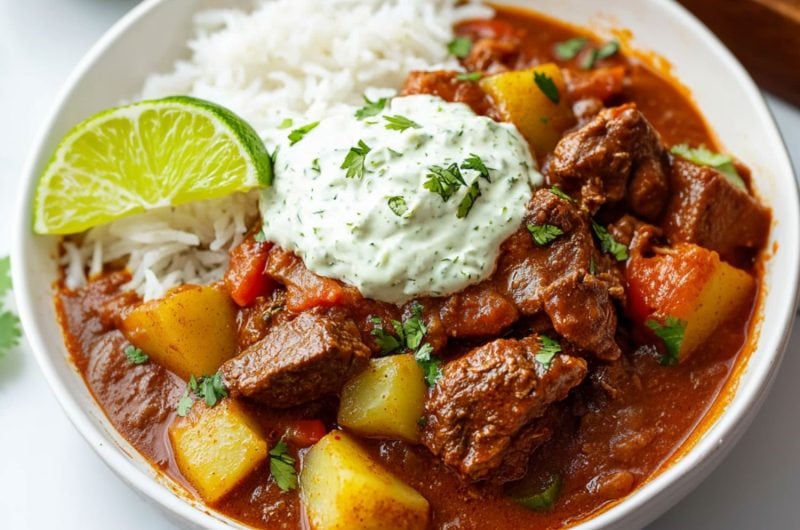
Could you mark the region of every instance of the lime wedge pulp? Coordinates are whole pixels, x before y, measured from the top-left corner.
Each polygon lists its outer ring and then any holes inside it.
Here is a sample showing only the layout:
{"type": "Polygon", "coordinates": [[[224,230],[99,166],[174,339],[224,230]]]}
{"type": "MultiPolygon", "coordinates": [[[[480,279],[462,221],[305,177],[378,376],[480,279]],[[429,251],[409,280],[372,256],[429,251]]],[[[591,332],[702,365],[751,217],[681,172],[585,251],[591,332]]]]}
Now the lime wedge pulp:
{"type": "Polygon", "coordinates": [[[39,180],[34,201],[34,232],[41,234],[72,234],[127,216],[155,208],[223,197],[233,193],[271,184],[272,172],[270,157],[256,132],[243,120],[230,111],[216,104],[186,96],[176,96],[157,100],[149,100],[100,112],[75,126],[61,141],[39,180]]]}

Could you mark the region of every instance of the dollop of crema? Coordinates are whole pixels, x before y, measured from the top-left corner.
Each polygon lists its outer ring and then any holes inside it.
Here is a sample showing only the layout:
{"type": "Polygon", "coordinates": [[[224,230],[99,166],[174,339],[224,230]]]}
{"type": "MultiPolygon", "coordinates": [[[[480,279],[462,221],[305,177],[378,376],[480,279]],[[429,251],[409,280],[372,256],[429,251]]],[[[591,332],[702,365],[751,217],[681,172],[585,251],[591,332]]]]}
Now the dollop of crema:
{"type": "Polygon", "coordinates": [[[379,114],[359,119],[352,113],[328,117],[292,143],[287,135],[306,124],[296,123],[285,130],[274,158],[274,185],[263,190],[260,204],[265,238],[297,254],[312,272],[354,285],[366,297],[398,304],[418,296],[447,296],[492,275],[502,242],[520,226],[534,187],[543,183],[525,140],[514,126],[477,115],[467,106],[430,96],[419,95],[393,98],[379,114]],[[452,194],[430,191],[442,169],[451,171],[455,163],[460,180],[448,188],[452,194]],[[473,169],[469,161],[479,159],[489,172],[473,169]]]}

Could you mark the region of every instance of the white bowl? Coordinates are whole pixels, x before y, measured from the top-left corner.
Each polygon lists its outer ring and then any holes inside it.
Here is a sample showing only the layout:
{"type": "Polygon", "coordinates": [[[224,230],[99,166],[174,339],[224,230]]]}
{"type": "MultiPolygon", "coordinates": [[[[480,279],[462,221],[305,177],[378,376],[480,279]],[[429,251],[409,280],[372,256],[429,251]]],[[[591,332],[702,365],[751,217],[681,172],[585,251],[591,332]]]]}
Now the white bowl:
{"type": "MultiPolygon", "coordinates": [[[[559,18],[603,32],[613,27],[632,29],[636,48],[656,51],[674,65],[674,72],[690,90],[726,149],[738,156],[754,170],[756,189],[773,210],[774,220],[769,248],[774,249],[765,269],[765,293],[756,331],[758,344],[725,411],[702,436],[691,451],[617,505],[584,523],[579,528],[639,528],[656,518],[700,483],[729,451],[751,421],[763,400],[778,368],[793,322],[798,282],[800,226],[797,189],[786,150],[759,91],[740,65],[706,28],[674,2],[667,0],[607,0],[600,6],[592,0],[509,0],[499,3],[526,6],[559,18]]],[[[52,302],[52,285],[58,273],[54,262],[55,238],[33,236],[31,229],[31,207],[36,179],[60,138],[77,122],[138,93],[148,73],[167,70],[174,60],[187,53],[185,43],[190,34],[192,13],[204,8],[248,4],[240,0],[146,0],[121,20],[92,48],[68,80],[25,168],[12,253],[13,276],[18,306],[26,336],[49,383],[72,422],[102,459],[127,483],[166,510],[168,514],[184,524],[206,528],[238,528],[242,527],[192,500],[166,478],[159,474],[113,429],[68,360],[52,302]]]]}

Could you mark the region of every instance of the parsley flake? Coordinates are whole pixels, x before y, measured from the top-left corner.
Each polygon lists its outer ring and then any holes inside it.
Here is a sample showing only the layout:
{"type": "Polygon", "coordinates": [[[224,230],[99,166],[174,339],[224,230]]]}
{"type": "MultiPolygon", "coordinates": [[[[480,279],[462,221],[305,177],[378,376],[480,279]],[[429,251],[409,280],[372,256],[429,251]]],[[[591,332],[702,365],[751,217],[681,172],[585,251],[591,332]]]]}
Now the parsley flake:
{"type": "Polygon", "coordinates": [[[554,225],[546,224],[540,225],[528,224],[527,228],[531,234],[535,243],[540,246],[545,246],[551,243],[560,236],[564,234],[562,229],[554,225]]]}
{"type": "Polygon", "coordinates": [[[393,196],[388,198],[388,205],[392,212],[399,217],[401,217],[407,212],[408,208],[404,197],[400,196],[393,196]]]}
{"type": "Polygon", "coordinates": [[[556,44],[554,48],[554,54],[557,59],[566,61],[574,59],[586,45],[589,41],[584,37],[577,37],[556,44]]]}
{"type": "Polygon", "coordinates": [[[618,41],[613,40],[606,43],[598,49],[594,48],[584,55],[580,65],[582,69],[589,70],[594,68],[598,60],[602,60],[610,58],[618,52],[620,47],[618,41]]]}
{"type": "Polygon", "coordinates": [[[517,503],[532,510],[541,512],[550,510],[560,496],[562,485],[562,480],[560,476],[556,475],[551,477],[548,485],[541,491],[535,494],[515,499],[517,503]]]}
{"type": "Polygon", "coordinates": [[[391,130],[404,131],[410,128],[420,129],[421,125],[403,116],[399,115],[395,115],[393,116],[384,116],[384,120],[388,122],[385,126],[386,130],[391,130]]]}
{"type": "Polygon", "coordinates": [[[478,179],[476,179],[468,187],[465,195],[460,202],[457,209],[457,218],[462,219],[466,218],[469,214],[476,200],[481,196],[481,192],[478,179]]]}
{"type": "Polygon", "coordinates": [[[351,148],[346,156],[344,161],[340,168],[347,169],[346,178],[355,178],[353,177],[364,178],[366,156],[372,149],[360,139],[357,146],[351,148]]]}
{"type": "Polygon", "coordinates": [[[491,182],[490,173],[489,174],[490,169],[486,166],[481,157],[475,154],[471,153],[469,157],[461,164],[461,169],[466,169],[473,170],[478,172],[481,178],[484,178],[487,182],[491,182]]]}
{"type": "Polygon", "coordinates": [[[316,121],[303,126],[299,128],[294,130],[287,136],[290,141],[290,146],[294,145],[303,139],[305,135],[311,131],[318,126],[320,122],[316,121]]]}
{"type": "Polygon", "coordinates": [[[427,176],[428,180],[424,184],[424,188],[432,192],[440,195],[445,202],[449,200],[462,185],[467,186],[457,164],[454,163],[446,168],[439,166],[431,166],[427,176]]]}
{"type": "Polygon", "coordinates": [[[282,440],[277,443],[273,449],[269,451],[270,461],[270,470],[277,485],[284,493],[297,488],[297,474],[295,468],[295,459],[288,454],[288,447],[285,441],[282,440]]]}
{"type": "Polygon", "coordinates": [[[362,96],[365,102],[364,106],[358,109],[355,113],[355,117],[360,120],[370,117],[374,117],[383,111],[388,100],[388,98],[381,98],[375,101],[372,101],[365,96],[362,96]]]}
{"type": "Polygon", "coordinates": [[[558,197],[563,200],[567,201],[574,204],[575,200],[564,192],[556,186],[554,186],[549,189],[550,193],[558,197]]]}
{"type": "Polygon", "coordinates": [[[674,155],[700,166],[709,167],[715,169],[724,175],[729,181],[732,184],[743,191],[747,191],[746,185],[733,164],[733,159],[730,155],[713,152],[703,146],[695,148],[691,148],[686,144],[680,144],[671,148],[670,152],[674,155]]]}
{"type": "Polygon", "coordinates": [[[469,72],[465,73],[461,73],[456,76],[456,79],[460,81],[465,81],[476,82],[482,79],[484,74],[481,72],[469,72]]]}
{"type": "Polygon", "coordinates": [[[312,162],[311,167],[312,171],[316,172],[317,173],[321,173],[321,169],[320,165],[319,158],[315,158],[312,162]]]}
{"type": "Polygon", "coordinates": [[[442,361],[438,357],[431,355],[433,349],[431,345],[426,342],[415,354],[415,359],[422,369],[426,383],[430,387],[435,386],[438,381],[442,376],[442,361]]]}
{"type": "Polygon", "coordinates": [[[558,105],[560,102],[560,95],[559,90],[552,78],[547,74],[540,72],[534,72],[534,79],[535,83],[541,92],[554,104],[558,105]]]}
{"type": "Polygon", "coordinates": [[[601,251],[610,254],[618,261],[624,261],[628,259],[628,250],[626,246],[616,241],[605,228],[593,220],[592,221],[592,228],[600,243],[601,251]]]}
{"type": "Polygon", "coordinates": [[[473,46],[472,42],[469,38],[461,36],[463,37],[458,37],[451,41],[447,46],[449,53],[458,58],[462,59],[468,56],[473,46]]]}
{"type": "Polygon", "coordinates": [[[149,361],[149,356],[140,349],[134,346],[130,345],[123,350],[129,362],[135,365],[140,365],[145,363],[149,361]]]}
{"type": "Polygon", "coordinates": [[[182,417],[184,417],[188,415],[194,403],[194,401],[190,395],[188,387],[184,392],[179,401],[177,407],[177,414],[182,417]]]}
{"type": "Polygon", "coordinates": [[[535,360],[543,366],[544,368],[549,370],[556,355],[562,351],[562,348],[559,342],[545,335],[540,335],[539,340],[540,346],[539,350],[535,355],[535,360]]]}
{"type": "Polygon", "coordinates": [[[392,323],[395,329],[396,335],[386,332],[383,327],[382,318],[373,315],[370,319],[373,326],[371,333],[381,351],[381,355],[389,355],[398,352],[404,347],[405,339],[401,323],[393,320],[392,323]]]}
{"type": "Polygon", "coordinates": [[[278,127],[278,129],[286,129],[292,127],[293,123],[293,119],[289,118],[285,118],[278,127]]]}
{"type": "Polygon", "coordinates": [[[678,364],[680,357],[680,352],[684,337],[687,322],[670,316],[666,318],[664,325],[653,319],[646,320],[645,325],[654,332],[656,336],[662,340],[667,350],[667,354],[662,357],[661,364],[665,366],[670,366],[678,364]]]}
{"type": "Polygon", "coordinates": [[[227,397],[228,394],[223,382],[221,372],[218,372],[212,376],[202,376],[198,378],[191,374],[186,390],[178,403],[178,415],[182,416],[186,416],[191,409],[193,403],[192,394],[205,402],[207,406],[212,407],[216,405],[222,398],[227,397]]]}

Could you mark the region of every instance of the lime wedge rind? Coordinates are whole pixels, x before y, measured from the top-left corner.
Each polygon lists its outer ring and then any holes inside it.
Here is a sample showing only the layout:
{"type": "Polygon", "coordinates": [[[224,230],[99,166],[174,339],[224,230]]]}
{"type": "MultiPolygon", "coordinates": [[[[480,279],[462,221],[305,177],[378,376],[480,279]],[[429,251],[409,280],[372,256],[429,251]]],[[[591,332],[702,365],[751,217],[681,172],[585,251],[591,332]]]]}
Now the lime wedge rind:
{"type": "Polygon", "coordinates": [[[98,225],[155,208],[217,198],[271,184],[272,180],[271,160],[258,134],[243,120],[229,110],[208,101],[186,96],[175,96],[162,99],[144,101],[100,112],[77,125],[62,139],[40,178],[34,201],[34,232],[42,234],[64,234],[77,233],[98,225]]]}

